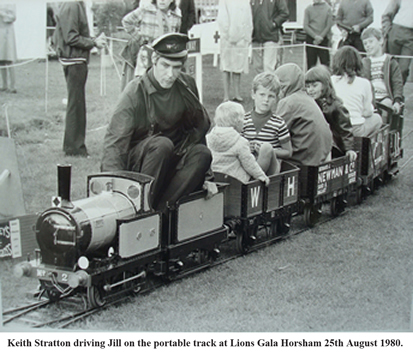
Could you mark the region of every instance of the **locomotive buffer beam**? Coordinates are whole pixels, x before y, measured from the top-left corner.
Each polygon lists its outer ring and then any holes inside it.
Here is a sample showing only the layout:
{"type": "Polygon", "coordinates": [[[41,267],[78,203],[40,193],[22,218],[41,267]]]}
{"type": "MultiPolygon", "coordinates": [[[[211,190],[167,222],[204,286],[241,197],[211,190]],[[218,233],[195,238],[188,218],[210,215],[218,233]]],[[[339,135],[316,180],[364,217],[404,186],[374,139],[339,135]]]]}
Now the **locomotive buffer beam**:
{"type": "Polygon", "coordinates": [[[113,288],[117,287],[134,280],[141,278],[146,278],[146,273],[147,272],[143,271],[142,272],[138,274],[125,279],[115,283],[108,285],[104,285],[103,288],[106,292],[108,292],[112,290],[113,288]]]}

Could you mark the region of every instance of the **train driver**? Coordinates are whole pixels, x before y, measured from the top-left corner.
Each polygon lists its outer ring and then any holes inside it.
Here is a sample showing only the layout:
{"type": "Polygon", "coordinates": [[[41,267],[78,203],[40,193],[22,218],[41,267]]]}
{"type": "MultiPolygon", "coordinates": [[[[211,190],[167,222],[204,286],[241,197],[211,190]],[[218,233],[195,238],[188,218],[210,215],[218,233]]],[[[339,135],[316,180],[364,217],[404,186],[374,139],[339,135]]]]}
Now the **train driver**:
{"type": "Polygon", "coordinates": [[[153,209],[166,211],[167,202],[173,203],[183,196],[202,188],[208,190],[208,196],[212,194],[216,188],[212,182],[206,181],[212,159],[211,154],[206,145],[205,136],[210,127],[210,119],[205,109],[199,100],[197,88],[194,79],[181,71],[187,57],[186,44],[189,40],[186,34],[170,33],[155,39],[152,45],[152,67],[146,71],[144,75],[131,81],[120,96],[106,132],[101,170],[105,172],[125,170],[143,173],[155,178],[150,197],[153,209]]]}

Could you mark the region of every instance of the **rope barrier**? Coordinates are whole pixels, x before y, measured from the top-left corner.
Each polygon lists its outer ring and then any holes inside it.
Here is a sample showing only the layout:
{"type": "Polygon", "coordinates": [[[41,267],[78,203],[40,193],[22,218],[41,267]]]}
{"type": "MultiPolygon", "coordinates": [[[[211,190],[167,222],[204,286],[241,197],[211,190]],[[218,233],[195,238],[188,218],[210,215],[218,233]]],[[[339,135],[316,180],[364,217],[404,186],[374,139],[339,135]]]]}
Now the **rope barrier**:
{"type": "MultiPolygon", "coordinates": [[[[302,47],[304,46],[314,48],[328,50],[336,50],[335,48],[311,44],[305,43],[298,43],[296,44],[287,44],[289,45],[284,44],[269,46],[264,47],[269,49],[280,48],[285,49],[302,47]]],[[[203,47],[205,50],[218,53],[220,49],[220,45],[218,45],[213,47],[211,46],[207,47],[203,47]]],[[[413,55],[411,56],[403,55],[399,55],[389,54],[392,56],[396,58],[407,59],[412,59],[413,61],[413,55]]],[[[249,47],[238,47],[234,48],[229,48],[225,50],[236,50],[234,51],[242,50],[246,50],[251,48],[249,47]]],[[[254,47],[254,44],[251,49],[254,51],[255,50],[262,50],[263,46],[258,47],[254,47]]],[[[367,53],[365,52],[359,52],[364,55],[367,53]]]]}
{"type": "MultiPolygon", "coordinates": [[[[303,43],[295,43],[291,44],[280,44],[264,47],[269,49],[274,48],[282,50],[286,50],[290,49],[308,47],[326,50],[335,50],[334,48],[311,44],[303,43]]],[[[107,49],[113,65],[120,80],[121,80],[122,76],[116,64],[116,59],[120,60],[124,60],[119,56],[115,56],[112,47],[111,49],[108,44],[104,47],[107,49]]],[[[44,58],[34,58],[23,62],[5,65],[0,65],[0,69],[13,68],[23,66],[44,58]]],[[[101,67],[101,93],[102,95],[106,93],[106,81],[103,77],[106,73],[105,69],[101,67]]],[[[46,57],[46,75],[45,112],[47,112],[47,108],[48,92],[47,94],[48,87],[47,76],[49,75],[48,60],[46,57]]],[[[243,49],[255,51],[256,50],[261,50],[264,48],[261,46],[257,47],[249,45],[251,46],[239,48],[231,48],[226,50],[231,50],[238,51],[243,49]]],[[[212,47],[203,47],[204,50],[212,54],[219,54],[220,49],[219,45],[212,47]]],[[[116,41],[122,43],[127,43],[128,40],[119,38],[111,37],[105,37],[111,41],[116,41]]],[[[402,59],[413,59],[413,56],[399,55],[392,55],[393,57],[402,59]]],[[[103,62],[101,60],[101,66],[103,66],[103,62]]],[[[363,51],[362,54],[366,54],[363,51]]]]}
{"type": "MultiPolygon", "coordinates": [[[[290,45],[282,44],[274,46],[267,46],[268,49],[275,48],[286,49],[293,48],[297,48],[305,46],[315,48],[332,50],[332,48],[328,47],[311,44],[303,43],[297,44],[288,44],[290,45]]],[[[9,65],[0,65],[0,69],[11,68],[26,65],[35,61],[44,58],[35,58],[27,61],[9,65]]],[[[391,55],[396,58],[407,59],[413,59],[413,56],[401,55],[391,55]]],[[[111,37],[107,37],[107,39],[124,43],[128,43],[128,40],[120,39],[111,37]]],[[[219,52],[219,46],[214,47],[204,47],[205,50],[219,52]]],[[[238,48],[231,48],[228,50],[240,50],[244,49],[246,50],[251,48],[249,47],[244,47],[238,48]]],[[[253,46],[251,50],[261,50],[262,48],[253,46]]],[[[112,61],[114,61],[113,55],[112,51],[109,51],[112,61]]],[[[361,52],[362,54],[366,54],[365,52],[361,52]]]]}
{"type": "Polygon", "coordinates": [[[108,124],[92,129],[86,131],[89,133],[96,132],[102,130],[102,129],[106,129],[108,126],[108,124]]]}
{"type": "Polygon", "coordinates": [[[129,41],[125,39],[116,38],[112,37],[107,37],[105,38],[113,41],[116,41],[126,43],[129,41]]]}
{"type": "Polygon", "coordinates": [[[0,65],[0,69],[11,68],[17,67],[29,64],[30,63],[38,60],[42,58],[33,58],[35,59],[31,59],[24,62],[16,63],[18,64],[4,65],[0,65]]]}

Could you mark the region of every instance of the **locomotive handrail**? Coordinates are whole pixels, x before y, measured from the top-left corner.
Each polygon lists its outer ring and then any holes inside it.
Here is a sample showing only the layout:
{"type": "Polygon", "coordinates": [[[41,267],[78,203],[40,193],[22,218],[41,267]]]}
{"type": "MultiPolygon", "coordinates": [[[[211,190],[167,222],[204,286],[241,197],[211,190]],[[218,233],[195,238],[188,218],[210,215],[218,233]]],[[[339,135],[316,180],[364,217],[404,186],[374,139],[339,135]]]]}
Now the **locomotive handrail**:
{"type": "Polygon", "coordinates": [[[138,274],[128,278],[122,280],[118,282],[112,284],[108,284],[103,286],[104,290],[108,292],[112,290],[114,288],[122,285],[128,282],[141,278],[145,278],[146,277],[146,273],[147,272],[143,271],[138,274]]]}
{"type": "Polygon", "coordinates": [[[119,170],[121,171],[109,172],[104,172],[93,174],[88,176],[88,182],[91,178],[98,177],[114,177],[130,179],[136,181],[140,182],[138,178],[141,177],[145,178],[148,182],[151,181],[156,180],[151,176],[146,174],[134,172],[133,171],[119,170]]]}

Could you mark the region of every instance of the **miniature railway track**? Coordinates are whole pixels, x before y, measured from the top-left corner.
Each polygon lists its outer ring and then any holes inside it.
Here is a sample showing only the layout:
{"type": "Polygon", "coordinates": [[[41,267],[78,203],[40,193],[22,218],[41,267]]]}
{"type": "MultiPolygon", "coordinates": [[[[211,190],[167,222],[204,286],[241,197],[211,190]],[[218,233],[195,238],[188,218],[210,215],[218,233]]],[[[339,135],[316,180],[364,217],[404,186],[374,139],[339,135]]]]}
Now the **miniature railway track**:
{"type": "Polygon", "coordinates": [[[35,302],[31,304],[7,310],[3,314],[3,326],[10,323],[12,327],[21,326],[27,328],[39,328],[68,319],[81,313],[72,311],[64,315],[56,316],[56,314],[62,312],[56,310],[57,307],[61,308],[66,301],[63,299],[58,302],[52,302],[48,299],[35,302]]]}
{"type": "Polygon", "coordinates": [[[22,306],[7,310],[3,312],[3,325],[7,324],[16,319],[20,318],[29,313],[37,310],[41,308],[46,306],[51,303],[49,300],[42,300],[44,301],[39,301],[34,303],[22,306]],[[5,318],[6,315],[10,315],[9,317],[5,318]]]}
{"type": "Polygon", "coordinates": [[[27,328],[41,328],[54,325],[54,327],[59,329],[64,328],[73,323],[112,306],[121,302],[127,301],[128,297],[124,297],[107,303],[103,306],[99,308],[89,308],[77,309],[83,302],[76,302],[80,300],[62,299],[56,302],[52,302],[48,300],[43,300],[27,305],[7,310],[3,312],[3,326],[13,322],[13,326],[23,326],[27,328]],[[73,308],[70,310],[66,310],[69,308],[73,308]],[[38,311],[42,308],[42,312],[38,311]]]}

